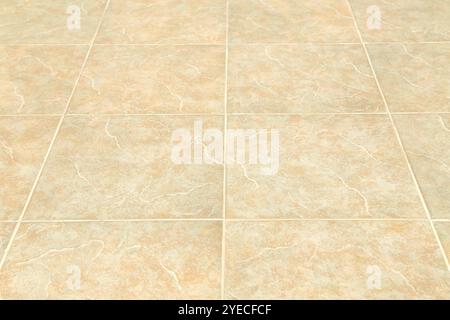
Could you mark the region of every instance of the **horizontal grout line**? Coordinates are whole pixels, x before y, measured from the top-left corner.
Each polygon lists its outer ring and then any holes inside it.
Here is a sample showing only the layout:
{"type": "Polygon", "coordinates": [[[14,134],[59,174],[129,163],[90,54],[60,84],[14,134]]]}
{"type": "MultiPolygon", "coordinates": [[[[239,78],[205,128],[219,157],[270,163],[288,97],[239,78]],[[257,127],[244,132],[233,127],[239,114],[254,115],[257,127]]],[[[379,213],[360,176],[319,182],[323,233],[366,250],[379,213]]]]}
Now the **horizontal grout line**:
{"type": "MultiPolygon", "coordinates": [[[[306,41],[304,42],[259,42],[237,43],[229,43],[228,46],[255,46],[259,45],[264,46],[276,46],[315,45],[361,45],[361,42],[322,42],[306,41]]],[[[94,46],[166,46],[221,46],[226,47],[226,42],[222,43],[95,43],[94,46]]],[[[89,43],[13,43],[9,44],[0,44],[0,47],[25,46],[89,46],[89,43]]],[[[443,41],[383,41],[363,42],[364,44],[369,45],[376,44],[374,45],[391,44],[450,44],[450,40],[443,41]]]]}
{"type": "MultiPolygon", "coordinates": [[[[229,222],[260,222],[268,221],[266,222],[299,221],[404,221],[406,222],[411,221],[428,222],[428,218],[277,218],[226,218],[225,220],[229,222]]],[[[181,221],[190,222],[213,221],[222,222],[224,218],[204,218],[194,219],[172,218],[174,219],[166,218],[157,218],[153,219],[78,219],[64,219],[46,220],[26,219],[22,220],[22,223],[61,223],[108,222],[158,222],[162,221],[173,222],[181,221]]],[[[444,222],[450,222],[450,219],[433,219],[433,221],[444,222]]],[[[0,219],[0,223],[15,223],[15,220],[9,220],[1,221],[0,219]]]]}
{"type": "Polygon", "coordinates": [[[0,114],[0,117],[60,117],[63,115],[61,114],[0,114]]]}
{"type": "MultiPolygon", "coordinates": [[[[94,114],[82,113],[67,113],[66,117],[70,116],[91,117],[126,117],[128,116],[133,117],[170,116],[225,116],[225,113],[141,113],[128,113],[113,113],[109,114],[105,113],[94,114]]],[[[237,112],[231,112],[226,115],[229,116],[238,116],[242,115],[257,116],[269,116],[310,115],[388,115],[388,112],[296,112],[274,113],[257,113],[245,112],[241,113],[237,112]]],[[[0,117],[60,117],[62,114],[0,114],[0,117]]],[[[437,114],[450,114],[450,111],[431,111],[429,112],[390,112],[394,115],[417,115],[424,114],[422,115],[437,114]]]]}

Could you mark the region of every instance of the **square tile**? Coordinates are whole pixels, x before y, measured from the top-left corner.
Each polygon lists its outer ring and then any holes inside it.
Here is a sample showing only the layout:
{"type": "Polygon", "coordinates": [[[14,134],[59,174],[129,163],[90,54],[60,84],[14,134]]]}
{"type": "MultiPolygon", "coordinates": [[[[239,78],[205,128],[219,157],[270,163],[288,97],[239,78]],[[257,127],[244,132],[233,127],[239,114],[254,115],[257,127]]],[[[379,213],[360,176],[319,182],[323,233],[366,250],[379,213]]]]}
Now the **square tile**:
{"type": "Polygon", "coordinates": [[[368,48],[383,92],[387,100],[391,112],[450,112],[450,68],[447,67],[450,63],[450,44],[392,44],[388,45],[369,45],[368,48]]]}
{"type": "Polygon", "coordinates": [[[225,292],[226,298],[251,299],[448,299],[450,295],[450,276],[441,253],[428,222],[364,221],[273,221],[269,222],[226,222],[226,243],[225,292]]]}
{"type": "Polygon", "coordinates": [[[93,223],[23,224],[17,235],[0,276],[0,297],[4,299],[211,299],[220,297],[221,238],[222,234],[220,222],[131,222],[127,223],[93,223]]]}
{"type": "Polygon", "coordinates": [[[360,30],[365,41],[411,41],[415,42],[426,41],[446,41],[450,40],[450,22],[448,18],[450,14],[450,3],[446,1],[412,0],[398,0],[394,1],[376,0],[349,0],[355,15],[360,30]]]}
{"type": "Polygon", "coordinates": [[[308,42],[351,42],[360,43],[349,8],[345,0],[324,0],[320,1],[310,0],[297,1],[293,0],[248,0],[244,1],[238,0],[230,0],[229,19],[229,35],[231,43],[285,43],[308,42]]]}
{"type": "Polygon", "coordinates": [[[258,45],[237,46],[230,46],[229,52],[228,81],[228,112],[277,112],[385,112],[384,106],[371,69],[368,63],[367,58],[361,45],[268,45],[264,46],[258,45]]]}
{"type": "Polygon", "coordinates": [[[50,155],[45,169],[35,192],[25,219],[39,220],[64,219],[144,219],[153,218],[220,218],[222,215],[223,165],[183,164],[176,164],[171,160],[172,144],[172,135],[175,130],[184,128],[192,132],[195,120],[202,120],[204,128],[223,128],[223,116],[201,118],[164,116],[154,117],[115,117],[67,116],[50,155]]]}
{"type": "Polygon", "coordinates": [[[87,46],[10,46],[0,47],[0,114],[62,114],[65,108],[78,76],[87,51],[87,46]]]}
{"type": "Polygon", "coordinates": [[[0,28],[0,44],[89,44],[93,38],[106,4],[106,0],[60,0],[56,1],[38,0],[29,1],[27,0],[10,0],[3,1],[0,13],[0,21],[2,21],[0,28]],[[78,26],[75,22],[79,20],[80,22],[78,26]]]}
{"type": "Polygon", "coordinates": [[[163,1],[157,0],[112,0],[97,39],[97,43],[118,44],[128,43],[169,44],[204,43],[211,44],[224,44],[225,40],[226,16],[226,0],[167,0],[163,1]]]}
{"type": "Polygon", "coordinates": [[[428,207],[433,218],[450,218],[450,114],[424,114],[420,115],[395,115],[395,122],[401,136],[403,144],[420,187],[428,207]]]}
{"type": "Polygon", "coordinates": [[[59,118],[55,117],[44,117],[32,118],[10,117],[0,116],[0,220],[14,220],[19,218],[35,179],[39,171],[41,165],[55,131],[59,118]]]}
{"type": "MultiPolygon", "coordinates": [[[[246,162],[242,165],[227,165],[227,218],[328,218],[332,219],[363,218],[426,218],[425,213],[402,152],[388,117],[384,115],[305,115],[301,116],[230,116],[228,120],[228,129],[279,130],[279,161],[275,153],[271,153],[272,161],[268,164],[251,165],[249,149],[246,156],[246,162]],[[261,169],[275,168],[268,174],[261,169]]],[[[227,144],[231,144],[234,140],[228,139],[227,144]]],[[[249,144],[250,138],[244,141],[249,144]]],[[[273,138],[269,135],[269,143],[273,138]]],[[[259,139],[260,146],[263,140],[259,139]]]]}
{"type": "Polygon", "coordinates": [[[95,46],[83,73],[69,109],[73,113],[117,113],[121,114],[132,113],[140,114],[147,113],[223,113],[225,66],[225,49],[221,46],[95,46]]]}

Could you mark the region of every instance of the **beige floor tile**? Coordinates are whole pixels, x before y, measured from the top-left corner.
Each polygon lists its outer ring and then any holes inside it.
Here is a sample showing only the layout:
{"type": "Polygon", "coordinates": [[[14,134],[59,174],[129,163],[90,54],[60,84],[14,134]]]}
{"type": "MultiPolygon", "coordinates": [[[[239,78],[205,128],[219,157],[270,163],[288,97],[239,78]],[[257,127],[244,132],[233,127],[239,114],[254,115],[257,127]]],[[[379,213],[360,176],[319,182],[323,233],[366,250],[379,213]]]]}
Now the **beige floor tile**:
{"type": "Polygon", "coordinates": [[[18,117],[0,117],[0,220],[16,220],[20,215],[39,169],[46,153],[59,119],[55,117],[22,118],[18,117]]]}
{"type": "Polygon", "coordinates": [[[450,221],[445,221],[447,222],[434,222],[435,227],[440,240],[447,258],[450,259],[450,221]]]}
{"type": "Polygon", "coordinates": [[[226,0],[168,0],[164,1],[156,0],[112,0],[98,37],[98,43],[113,43],[117,44],[130,43],[141,43],[153,44],[157,43],[172,44],[201,43],[213,44],[223,44],[225,40],[226,16],[226,0]]]}
{"type": "Polygon", "coordinates": [[[182,127],[192,131],[194,120],[202,120],[205,129],[209,127],[222,129],[224,120],[221,116],[200,118],[188,117],[99,117],[81,116],[66,118],[34,195],[26,219],[124,219],[147,218],[220,218],[222,213],[223,165],[184,165],[174,164],[171,160],[172,145],[171,138],[173,131],[182,127]]]}
{"type": "Polygon", "coordinates": [[[229,58],[228,111],[233,112],[378,112],[384,112],[384,106],[366,56],[361,45],[292,45],[286,46],[274,45],[270,46],[252,45],[229,47],[229,58]]]}
{"type": "Polygon", "coordinates": [[[428,207],[433,218],[450,218],[450,114],[435,114],[425,115],[421,115],[396,115],[395,118],[396,125],[401,135],[402,141],[428,207]]]}
{"type": "Polygon", "coordinates": [[[225,287],[227,298],[253,299],[302,299],[306,298],[321,299],[406,299],[431,298],[446,299],[450,298],[450,275],[428,222],[360,221],[293,221],[273,222],[226,222],[226,276],[225,287]]]}
{"type": "Polygon", "coordinates": [[[8,46],[0,48],[0,114],[63,114],[68,99],[74,86],[87,51],[87,46],[8,46]]]}
{"type": "Polygon", "coordinates": [[[37,43],[54,44],[89,44],[93,38],[106,4],[106,0],[60,0],[56,1],[40,0],[9,0],[7,1],[2,1],[2,7],[0,13],[0,44],[33,44],[37,43]],[[73,11],[72,5],[79,8],[80,23],[79,28],[68,27],[70,24],[78,15],[77,11],[73,11]]]}
{"type": "Polygon", "coordinates": [[[216,113],[223,112],[225,67],[225,49],[220,46],[96,46],[93,50],[69,109],[73,113],[121,113],[216,113]]]}
{"type": "Polygon", "coordinates": [[[12,223],[0,222],[0,261],[2,258],[5,250],[7,246],[16,223],[12,223]]]}
{"type": "Polygon", "coordinates": [[[406,112],[410,111],[421,112],[450,112],[450,68],[447,67],[450,63],[450,44],[392,44],[390,45],[369,45],[369,50],[381,87],[391,111],[396,112],[406,112]]]}
{"type": "Polygon", "coordinates": [[[302,116],[229,116],[227,127],[237,129],[279,129],[279,169],[272,175],[264,175],[261,169],[269,165],[248,165],[249,153],[245,165],[229,165],[227,169],[227,217],[234,218],[426,218],[425,213],[403,155],[388,117],[383,115],[306,115],[302,116]]]}
{"type": "Polygon", "coordinates": [[[196,299],[219,298],[220,292],[221,222],[136,222],[134,223],[78,223],[56,224],[23,224],[20,229],[0,276],[1,281],[0,296],[5,299],[28,298],[72,299],[77,298],[90,299],[196,299]]]}
{"type": "Polygon", "coordinates": [[[297,1],[293,0],[249,0],[245,1],[235,0],[230,0],[229,27],[230,43],[280,43],[303,42],[359,42],[351,14],[345,0],[324,0],[320,1],[310,0],[297,1]]]}
{"type": "Polygon", "coordinates": [[[445,41],[450,40],[450,22],[448,18],[450,14],[450,3],[446,1],[412,0],[398,0],[394,1],[376,0],[349,0],[355,15],[360,30],[365,41],[445,41]],[[378,21],[382,21],[378,28],[378,21]]]}

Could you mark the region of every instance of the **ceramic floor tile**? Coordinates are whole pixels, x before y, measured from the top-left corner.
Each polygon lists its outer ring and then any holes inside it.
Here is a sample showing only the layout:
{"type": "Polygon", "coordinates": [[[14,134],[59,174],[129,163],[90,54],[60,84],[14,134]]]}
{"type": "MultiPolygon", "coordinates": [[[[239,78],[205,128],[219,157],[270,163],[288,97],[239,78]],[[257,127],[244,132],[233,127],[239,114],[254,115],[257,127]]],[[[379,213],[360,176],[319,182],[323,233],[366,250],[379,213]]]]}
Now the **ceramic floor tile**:
{"type": "Polygon", "coordinates": [[[398,0],[394,1],[376,0],[349,0],[357,21],[360,30],[365,41],[446,41],[450,40],[450,22],[448,18],[450,14],[450,3],[446,1],[412,0],[398,0]]]}
{"type": "Polygon", "coordinates": [[[47,150],[56,128],[59,119],[55,117],[22,118],[18,117],[0,117],[0,220],[14,220],[18,218],[21,213],[36,176],[44,159],[47,150]]]}
{"type": "Polygon", "coordinates": [[[22,224],[1,274],[0,297],[6,299],[24,298],[77,299],[196,299],[219,298],[220,292],[221,222],[136,222],[134,223],[82,223],[54,224],[22,224]]]}
{"type": "Polygon", "coordinates": [[[450,114],[432,114],[428,115],[395,115],[395,121],[399,131],[405,148],[424,197],[431,214],[435,218],[450,218],[450,114]]]}
{"type": "Polygon", "coordinates": [[[225,48],[220,46],[96,46],[93,50],[89,61],[83,73],[68,112],[77,113],[175,113],[218,113],[223,112],[225,67],[225,48]]]}
{"type": "Polygon", "coordinates": [[[0,222],[0,259],[3,257],[4,251],[6,248],[14,229],[15,225],[15,223],[10,223],[0,222]]]}
{"type": "Polygon", "coordinates": [[[280,43],[303,42],[359,42],[359,40],[349,8],[345,0],[325,0],[321,1],[309,0],[300,1],[292,0],[250,0],[246,1],[230,0],[229,17],[229,35],[231,43],[280,43]]]}
{"type": "Polygon", "coordinates": [[[381,87],[391,111],[394,112],[450,112],[450,68],[448,68],[450,61],[450,43],[446,44],[409,44],[369,45],[368,47],[381,87]]]}
{"type": "Polygon", "coordinates": [[[106,4],[106,0],[60,0],[56,1],[38,0],[29,1],[27,0],[10,0],[6,1],[2,1],[2,7],[0,11],[0,21],[2,21],[0,28],[0,44],[33,44],[37,43],[54,44],[89,44],[93,38],[106,4]]]}
{"type": "Polygon", "coordinates": [[[450,221],[445,221],[447,222],[434,222],[435,227],[438,235],[440,239],[444,251],[446,255],[447,259],[450,259],[450,221]]]}
{"type": "MultiPolygon", "coordinates": [[[[267,164],[250,165],[250,151],[247,152],[245,165],[229,165],[227,169],[227,218],[402,218],[426,218],[425,213],[403,155],[388,117],[383,115],[330,115],[326,116],[309,115],[305,116],[228,116],[228,129],[258,129],[279,130],[279,157],[275,152],[271,154],[272,161],[267,164]],[[274,170],[267,172],[261,170],[270,168],[274,170]]],[[[228,138],[229,145],[235,141],[228,138]]]]}
{"type": "Polygon", "coordinates": [[[205,43],[210,44],[214,43],[221,44],[225,43],[226,13],[226,0],[168,0],[164,1],[156,0],[131,0],[127,1],[119,0],[112,0],[98,37],[98,43],[113,43],[117,44],[130,43],[145,43],[149,44],[162,43],[168,44],[205,43]]]}
{"type": "Polygon", "coordinates": [[[361,45],[350,45],[346,46],[338,45],[295,45],[283,46],[279,45],[265,46],[256,45],[244,46],[230,46],[229,57],[228,111],[233,112],[319,112],[384,112],[384,106],[366,56],[361,45]]]}
{"type": "Polygon", "coordinates": [[[226,244],[225,289],[227,298],[252,299],[430,299],[448,299],[450,295],[450,275],[428,222],[360,221],[291,221],[273,222],[226,222],[226,244]]]}
{"type": "MultiPolygon", "coordinates": [[[[82,116],[78,117],[67,117],[51,153],[26,215],[26,219],[121,219],[154,218],[220,218],[222,214],[223,165],[183,165],[175,164],[171,161],[172,143],[172,134],[176,129],[185,128],[192,131],[196,118],[186,117],[99,117],[82,116]]],[[[223,128],[223,118],[218,116],[201,118],[205,129],[210,127],[223,128]]]]}
{"type": "Polygon", "coordinates": [[[87,51],[87,46],[7,46],[0,48],[0,114],[62,114],[80,71],[84,59],[87,51]]]}

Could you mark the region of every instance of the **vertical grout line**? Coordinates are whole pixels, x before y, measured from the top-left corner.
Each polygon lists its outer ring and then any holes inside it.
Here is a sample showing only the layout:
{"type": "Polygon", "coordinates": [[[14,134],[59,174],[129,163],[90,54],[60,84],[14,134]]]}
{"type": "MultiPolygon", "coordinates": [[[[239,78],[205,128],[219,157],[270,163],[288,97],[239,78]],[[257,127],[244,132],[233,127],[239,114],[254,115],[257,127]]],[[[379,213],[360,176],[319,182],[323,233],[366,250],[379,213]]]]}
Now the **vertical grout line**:
{"type": "Polygon", "coordinates": [[[2,258],[0,261],[0,271],[1,271],[6,260],[6,258],[11,248],[13,242],[18,231],[25,214],[31,201],[32,197],[37,186],[46,164],[61,127],[70,104],[73,96],[77,87],[83,71],[85,67],[96,38],[98,34],[111,0],[107,0],[106,4],[99,22],[89,46],[88,50],[86,54],[79,73],[72,90],[68,99],[63,113],[60,117],[60,119],[57,126],[40,168],[38,172],[28,196],[26,200],[25,204],[13,231],[2,258]]]}
{"type": "Polygon", "coordinates": [[[395,124],[394,119],[390,110],[386,99],[382,90],[376,73],[374,68],[368,51],[357,23],[349,0],[346,0],[347,4],[353,20],[354,26],[359,37],[359,38],[375,80],[380,94],[382,98],[388,115],[404,157],[416,188],[420,199],[424,209],[436,240],[448,270],[450,273],[450,264],[435,227],[428,207],[424,198],[421,190],[411,165],[408,156],[404,147],[398,130],[395,124]]]}
{"type": "Polygon", "coordinates": [[[228,122],[227,115],[228,113],[227,108],[228,98],[227,94],[228,90],[228,40],[229,18],[229,0],[226,0],[226,8],[225,17],[226,21],[225,28],[225,68],[224,91],[224,117],[223,140],[223,196],[222,203],[223,201],[222,224],[222,237],[221,270],[221,299],[224,300],[225,274],[225,239],[226,217],[226,198],[227,168],[227,128],[228,122]]]}

